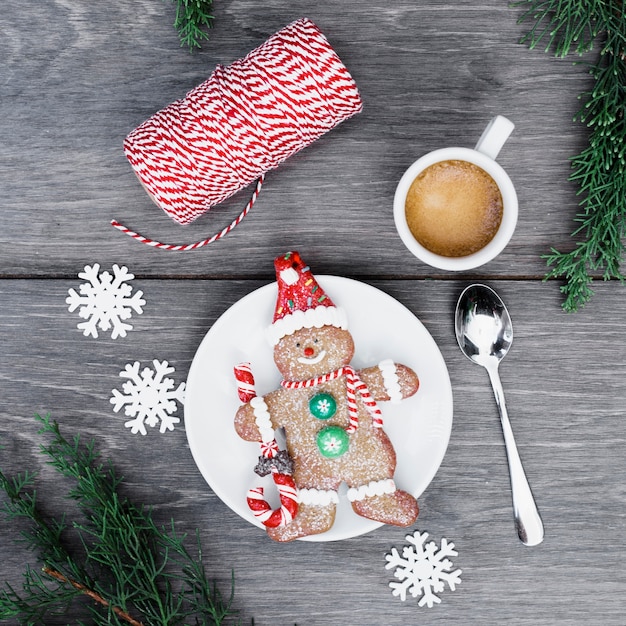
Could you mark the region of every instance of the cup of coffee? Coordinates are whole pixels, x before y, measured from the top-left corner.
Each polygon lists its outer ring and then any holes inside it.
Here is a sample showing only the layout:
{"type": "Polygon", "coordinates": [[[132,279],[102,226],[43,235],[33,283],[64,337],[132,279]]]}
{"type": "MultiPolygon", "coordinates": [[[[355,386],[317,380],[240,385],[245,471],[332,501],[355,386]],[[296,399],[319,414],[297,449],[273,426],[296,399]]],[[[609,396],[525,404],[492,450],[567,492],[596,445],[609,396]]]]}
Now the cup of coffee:
{"type": "Polygon", "coordinates": [[[517,222],[518,204],[515,189],[508,175],[495,159],[514,128],[514,123],[502,116],[496,116],[488,124],[474,149],[459,147],[442,148],[424,155],[409,167],[400,180],[394,196],[394,218],[397,230],[404,244],[417,258],[433,267],[446,270],[468,270],[484,264],[496,257],[504,248],[512,237],[517,222]]]}

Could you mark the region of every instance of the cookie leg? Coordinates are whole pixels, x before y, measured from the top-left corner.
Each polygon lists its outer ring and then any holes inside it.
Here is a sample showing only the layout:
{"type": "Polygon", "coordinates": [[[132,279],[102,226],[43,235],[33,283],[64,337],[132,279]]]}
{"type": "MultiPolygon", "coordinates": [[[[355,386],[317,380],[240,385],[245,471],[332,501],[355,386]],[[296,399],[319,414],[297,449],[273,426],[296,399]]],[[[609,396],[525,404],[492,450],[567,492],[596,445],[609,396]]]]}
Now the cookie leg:
{"type": "Polygon", "coordinates": [[[352,503],[353,510],[359,515],[386,524],[401,526],[408,526],[414,523],[418,516],[419,510],[416,499],[406,491],[396,489],[392,479],[377,481],[361,488],[349,490],[348,496],[352,503]]]}
{"type": "Polygon", "coordinates": [[[309,504],[300,504],[297,514],[292,521],[285,525],[274,528],[267,528],[267,533],[270,538],[279,542],[288,542],[305,536],[322,533],[330,529],[334,522],[336,510],[336,503],[332,503],[323,505],[309,504]]]}

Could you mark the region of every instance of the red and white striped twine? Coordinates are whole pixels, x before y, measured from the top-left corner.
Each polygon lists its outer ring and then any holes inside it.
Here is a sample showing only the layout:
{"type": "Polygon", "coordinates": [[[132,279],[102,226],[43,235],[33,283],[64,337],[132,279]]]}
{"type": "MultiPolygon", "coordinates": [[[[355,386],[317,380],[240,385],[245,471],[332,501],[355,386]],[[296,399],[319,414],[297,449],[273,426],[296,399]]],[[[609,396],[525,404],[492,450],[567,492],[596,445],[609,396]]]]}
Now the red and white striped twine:
{"type": "Polygon", "coordinates": [[[245,211],[228,227],[210,239],[186,246],[164,245],[136,234],[117,223],[113,225],[142,242],[166,250],[191,250],[221,238],[241,221],[256,199],[263,175],[346,119],[362,110],[362,102],[354,81],[325,37],[313,22],[305,18],[294,22],[275,34],[245,57],[227,66],[217,66],[209,79],[191,91],[186,96],[158,112],[129,134],[124,143],[126,156],[140,180],[157,205],[180,224],[187,224],[252,182],[258,180],[256,192],[245,211]]]}
{"type": "Polygon", "coordinates": [[[245,208],[228,226],[221,231],[206,239],[189,244],[168,244],[153,240],[129,229],[115,220],[111,221],[112,226],[136,240],[155,248],[173,251],[187,251],[199,248],[209,244],[221,238],[229,232],[243,220],[254,204],[262,187],[264,180],[264,176],[260,176],[252,196],[245,208]]]}

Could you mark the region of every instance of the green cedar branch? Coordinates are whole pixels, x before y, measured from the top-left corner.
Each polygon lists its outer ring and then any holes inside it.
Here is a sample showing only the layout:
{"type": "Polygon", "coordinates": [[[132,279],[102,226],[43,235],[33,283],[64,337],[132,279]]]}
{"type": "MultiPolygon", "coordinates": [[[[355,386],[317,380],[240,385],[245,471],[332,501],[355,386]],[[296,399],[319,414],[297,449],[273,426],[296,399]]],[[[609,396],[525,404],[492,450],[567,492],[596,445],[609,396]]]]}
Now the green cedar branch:
{"type": "Polygon", "coordinates": [[[27,567],[21,594],[7,583],[0,593],[0,619],[15,618],[22,624],[45,623],[47,615],[64,613],[72,602],[81,596],[91,598],[88,608],[96,624],[168,625],[198,623],[220,626],[235,613],[231,608],[234,589],[231,582],[230,599],[224,600],[216,586],[209,583],[203,563],[198,534],[198,554],[194,558],[185,546],[186,535],[177,535],[173,520],[169,529],[156,526],[148,509],[137,506],[120,493],[121,482],[110,462],[102,462],[92,442],[83,443],[78,436],[71,441],[63,437],[56,422],[47,417],[37,417],[42,425],[40,433],[51,437],[51,442],[40,449],[58,473],[74,482],[67,496],[74,500],[82,516],[70,526],[64,520],[47,520],[38,508],[33,476],[26,472],[10,479],[0,470],[0,486],[8,497],[4,510],[9,519],[24,518],[30,523],[30,528],[21,534],[31,549],[38,553],[43,565],[40,573],[27,567]],[[78,557],[65,546],[70,532],[77,534],[84,552],[78,557]]]}
{"type": "MultiPolygon", "coordinates": [[[[99,595],[78,582],[70,580],[62,574],[46,566],[44,566],[42,570],[45,574],[58,581],[69,584],[81,593],[86,595],[96,602],[108,607],[111,605],[103,598],[99,595]]],[[[135,619],[131,616],[123,611],[118,607],[110,607],[116,614],[119,617],[133,626],[143,626],[143,624],[135,619]]]]}
{"type": "Polygon", "coordinates": [[[172,0],[176,5],[176,14],[174,22],[174,26],[177,30],[180,38],[181,46],[187,46],[191,51],[195,48],[201,48],[201,41],[209,38],[206,30],[211,28],[213,23],[213,17],[211,14],[212,4],[212,0],[172,0]]]}
{"type": "Polygon", "coordinates": [[[599,52],[589,71],[595,82],[592,89],[579,97],[584,104],[575,118],[589,128],[588,146],[571,160],[573,170],[569,180],[578,183],[581,208],[575,219],[577,226],[571,236],[579,239],[571,251],[565,252],[554,249],[544,257],[549,268],[545,279],[565,279],[561,289],[565,297],[562,307],[569,312],[578,311],[593,295],[593,276],[598,273],[606,280],[616,279],[623,283],[625,277],[620,268],[625,252],[623,236],[626,217],[626,8],[620,0],[525,0],[514,5],[528,7],[519,21],[535,21],[523,41],[532,49],[543,40],[547,40],[546,50],[561,58],[572,53],[581,56],[598,46],[599,52]]]}

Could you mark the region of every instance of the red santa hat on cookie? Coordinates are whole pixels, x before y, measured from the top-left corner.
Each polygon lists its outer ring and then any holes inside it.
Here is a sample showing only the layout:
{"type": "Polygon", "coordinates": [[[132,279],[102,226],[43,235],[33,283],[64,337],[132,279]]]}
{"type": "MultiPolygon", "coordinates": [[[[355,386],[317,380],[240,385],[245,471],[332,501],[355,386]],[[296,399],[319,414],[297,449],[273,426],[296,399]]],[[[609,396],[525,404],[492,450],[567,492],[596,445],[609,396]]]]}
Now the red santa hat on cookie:
{"type": "Polygon", "coordinates": [[[268,328],[268,337],[272,345],[276,345],[282,337],[289,335],[302,328],[318,328],[329,325],[344,329],[347,329],[347,318],[344,310],[335,306],[317,282],[310,270],[303,262],[298,252],[292,251],[278,257],[274,260],[278,290],[277,302],[272,325],[268,328]]]}

